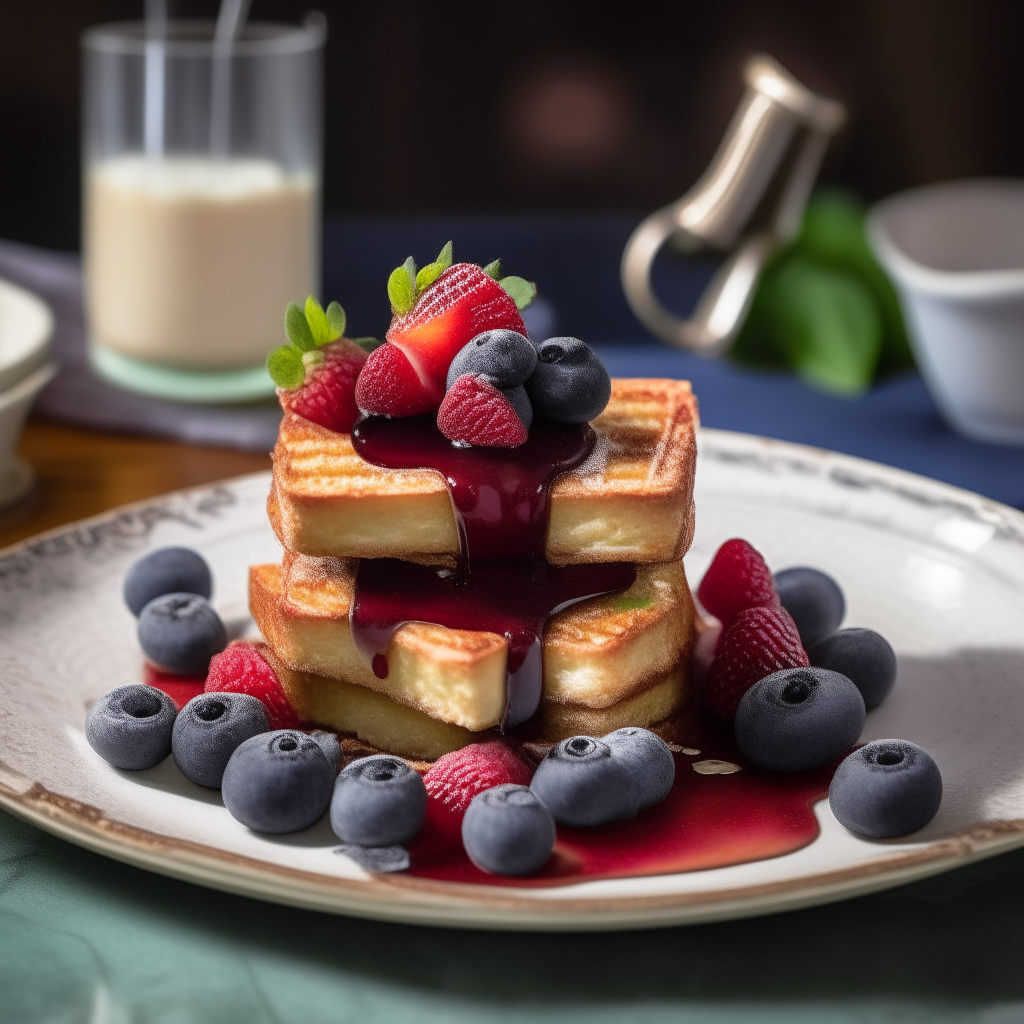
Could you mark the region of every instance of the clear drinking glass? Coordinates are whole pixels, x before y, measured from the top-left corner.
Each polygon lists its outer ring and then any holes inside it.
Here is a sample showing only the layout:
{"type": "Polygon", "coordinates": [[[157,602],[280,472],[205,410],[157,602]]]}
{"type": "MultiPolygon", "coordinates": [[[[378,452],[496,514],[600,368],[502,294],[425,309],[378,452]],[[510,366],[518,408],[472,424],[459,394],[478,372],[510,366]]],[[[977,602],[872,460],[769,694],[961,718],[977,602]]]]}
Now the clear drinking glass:
{"type": "Polygon", "coordinates": [[[196,401],[252,398],[273,390],[262,364],[268,350],[280,343],[284,306],[318,290],[320,269],[321,55],[327,29],[322,15],[314,14],[301,26],[251,22],[228,44],[216,39],[213,21],[170,21],[161,35],[147,37],[144,23],[119,23],[93,28],[84,34],[84,142],[83,165],[85,297],[92,363],[102,375],[126,387],[168,397],[196,401]]]}

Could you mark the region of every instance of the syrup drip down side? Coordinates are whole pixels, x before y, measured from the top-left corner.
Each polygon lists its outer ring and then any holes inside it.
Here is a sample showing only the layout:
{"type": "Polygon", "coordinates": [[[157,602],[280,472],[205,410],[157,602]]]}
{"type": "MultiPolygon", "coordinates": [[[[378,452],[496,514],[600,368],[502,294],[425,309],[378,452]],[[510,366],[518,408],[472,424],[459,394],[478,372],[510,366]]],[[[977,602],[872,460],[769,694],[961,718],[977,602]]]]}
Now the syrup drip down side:
{"type": "Polygon", "coordinates": [[[407,621],[426,621],[454,628],[494,632],[508,639],[508,699],[502,726],[509,729],[531,718],[540,704],[542,684],[541,636],[549,616],[582,600],[629,588],[637,575],[633,564],[617,563],[558,567],[543,561],[551,482],[559,474],[582,463],[593,447],[596,435],[588,424],[570,426],[536,422],[525,444],[513,449],[454,446],[438,429],[431,416],[392,420],[372,416],[357,424],[352,436],[358,454],[373,464],[394,469],[435,469],[445,478],[459,530],[461,554],[458,570],[434,568],[390,559],[365,559],[360,563],[351,615],[353,639],[379,679],[388,676],[386,649],[395,631],[407,621]]]}

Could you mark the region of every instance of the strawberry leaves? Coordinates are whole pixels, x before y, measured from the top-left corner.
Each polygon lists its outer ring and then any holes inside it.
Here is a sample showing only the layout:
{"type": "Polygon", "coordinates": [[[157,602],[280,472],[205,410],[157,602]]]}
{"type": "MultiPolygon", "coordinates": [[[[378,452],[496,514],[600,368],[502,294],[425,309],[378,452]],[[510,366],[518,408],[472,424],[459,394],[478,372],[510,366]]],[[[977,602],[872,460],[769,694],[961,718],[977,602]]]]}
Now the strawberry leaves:
{"type": "MultiPolygon", "coordinates": [[[[410,312],[421,295],[448,269],[453,265],[453,245],[451,240],[444,245],[435,261],[418,270],[414,259],[410,256],[403,264],[392,271],[389,277],[387,288],[393,313],[400,316],[410,312]]],[[[517,276],[501,277],[501,262],[498,258],[482,268],[483,272],[498,282],[521,310],[530,305],[536,297],[537,289],[535,284],[517,276]]]]}
{"type": "Polygon", "coordinates": [[[286,307],[284,322],[285,332],[289,342],[269,352],[266,362],[268,374],[277,386],[288,390],[300,387],[305,383],[307,366],[316,365],[322,358],[316,350],[343,336],[347,320],[346,313],[338,302],[332,300],[326,311],[311,294],[306,300],[304,308],[293,302],[286,307]]]}
{"type": "Polygon", "coordinates": [[[531,304],[536,297],[537,289],[535,284],[517,276],[509,276],[498,279],[498,283],[514,301],[518,309],[522,310],[531,304]]]}
{"type": "Polygon", "coordinates": [[[305,382],[306,370],[302,357],[302,353],[292,345],[284,345],[271,351],[268,355],[266,362],[266,368],[271,378],[277,386],[287,389],[293,389],[301,386],[305,382]]]}

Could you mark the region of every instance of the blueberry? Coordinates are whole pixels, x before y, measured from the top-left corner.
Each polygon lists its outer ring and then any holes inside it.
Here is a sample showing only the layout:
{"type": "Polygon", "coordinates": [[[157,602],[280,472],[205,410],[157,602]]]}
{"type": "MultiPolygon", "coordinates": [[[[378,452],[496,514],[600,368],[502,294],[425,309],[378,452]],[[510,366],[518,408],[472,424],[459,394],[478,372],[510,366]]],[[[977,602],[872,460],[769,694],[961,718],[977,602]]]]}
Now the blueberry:
{"type": "Polygon", "coordinates": [[[478,868],[496,874],[519,876],[529,874],[541,868],[550,859],[556,836],[555,822],[550,811],[530,787],[512,784],[502,784],[480,792],[472,800],[463,818],[462,839],[467,855],[478,868]]]}
{"type": "Polygon", "coordinates": [[[140,612],[137,629],[139,642],[147,658],[159,667],[171,672],[183,674],[203,674],[207,672],[211,658],[222,651],[227,644],[226,630],[220,618],[204,597],[191,593],[180,592],[164,594],[150,601],[140,612]]]}
{"type": "Polygon", "coordinates": [[[309,735],[319,746],[336,772],[341,761],[342,751],[341,745],[335,733],[322,730],[315,730],[309,735]]]}
{"type": "Polygon", "coordinates": [[[587,422],[602,413],[611,395],[611,383],[609,373],[599,358],[587,344],[576,338],[561,337],[549,339],[539,344],[537,367],[525,385],[536,415],[564,423],[574,424],[587,422]]]}
{"type": "Polygon", "coordinates": [[[378,754],[354,760],[338,775],[330,805],[330,820],[333,831],[344,843],[367,847],[381,847],[402,844],[412,839],[422,827],[427,808],[427,794],[422,778],[401,758],[387,754],[378,754]]]}
{"type": "Polygon", "coordinates": [[[857,741],[865,720],[864,702],[858,689],[845,675],[819,668],[791,668],[774,673],[760,680],[743,695],[736,713],[734,727],[737,741],[743,753],[759,766],[781,771],[801,771],[827,763],[849,748],[857,741]]]}
{"type": "Polygon", "coordinates": [[[809,567],[793,567],[774,574],[774,581],[782,604],[794,619],[804,646],[838,629],[845,613],[845,600],[842,590],[833,578],[820,570],[809,567]]]}
{"type": "Polygon", "coordinates": [[[172,752],[178,768],[191,781],[213,789],[220,788],[225,767],[232,754],[242,742],[267,731],[269,727],[263,704],[251,695],[233,692],[202,693],[193,698],[182,708],[175,721],[172,736],[172,752]]]}
{"type": "Polygon", "coordinates": [[[315,823],[329,806],[335,772],[318,744],[302,731],[284,729],[260,734],[245,741],[236,748],[224,770],[221,787],[223,801],[231,815],[251,829],[271,833],[285,833],[299,831],[315,823]]]}
{"type": "Polygon", "coordinates": [[[816,641],[806,650],[813,665],[839,672],[850,678],[862,693],[867,711],[877,707],[890,693],[896,680],[897,664],[895,653],[885,638],[873,630],[855,627],[840,630],[816,641]]]}
{"type": "Polygon", "coordinates": [[[108,691],[88,712],[85,721],[85,734],[89,743],[98,754],[115,767],[136,770],[150,768],[162,761],[171,751],[171,737],[177,711],[173,701],[159,689],[137,682],[108,691]]]}
{"type": "Polygon", "coordinates": [[[448,372],[447,387],[451,387],[459,376],[469,373],[482,375],[493,385],[503,390],[511,389],[523,384],[532,374],[537,363],[537,353],[532,343],[523,335],[508,329],[495,329],[478,334],[455,355],[448,372]]]}
{"type": "Polygon", "coordinates": [[[838,767],[829,790],[830,806],[836,818],[850,831],[872,838],[886,838],[906,835],[921,828],[933,818],[941,804],[942,782],[940,771],[933,758],[921,747],[911,742],[897,739],[883,739],[871,742],[850,754],[838,767]]]}
{"type": "Polygon", "coordinates": [[[575,736],[561,742],[552,748],[538,766],[530,786],[559,823],[577,827],[589,827],[635,816],[639,807],[639,793],[627,760],[612,755],[612,749],[606,742],[586,736],[575,736]]]}
{"type": "Polygon", "coordinates": [[[526,390],[523,386],[517,386],[503,392],[526,429],[529,430],[533,420],[533,409],[526,390]]]}
{"type": "Polygon", "coordinates": [[[126,574],[123,586],[124,601],[137,618],[145,605],[155,598],[165,594],[182,592],[196,594],[209,599],[212,592],[212,576],[208,564],[196,551],[183,547],[164,547],[151,552],[134,562],[126,574]]]}
{"type": "Polygon", "coordinates": [[[666,742],[649,730],[637,727],[625,727],[603,737],[603,742],[610,747],[614,756],[626,762],[633,774],[639,797],[639,805],[641,809],[657,804],[667,796],[673,784],[675,776],[675,760],[666,742]]]}
{"type": "Polygon", "coordinates": [[[366,847],[350,844],[344,844],[335,848],[334,852],[344,854],[353,860],[365,870],[380,873],[392,873],[404,871],[410,867],[411,861],[408,850],[399,844],[383,847],[366,847]]]}

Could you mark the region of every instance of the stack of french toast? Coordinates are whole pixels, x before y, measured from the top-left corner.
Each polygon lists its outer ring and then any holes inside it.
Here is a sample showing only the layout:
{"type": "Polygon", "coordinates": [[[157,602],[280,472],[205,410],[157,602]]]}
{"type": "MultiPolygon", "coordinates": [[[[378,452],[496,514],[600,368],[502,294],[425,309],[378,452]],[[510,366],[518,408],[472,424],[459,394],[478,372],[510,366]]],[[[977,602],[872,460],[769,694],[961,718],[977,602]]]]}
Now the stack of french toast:
{"type": "MultiPolygon", "coordinates": [[[[355,643],[350,622],[359,560],[387,558],[432,565],[456,562],[460,552],[459,526],[444,478],[432,469],[385,469],[362,459],[349,433],[332,430],[286,410],[273,455],[273,483],[267,506],[271,524],[284,549],[283,562],[250,568],[250,607],[286,694],[302,720],[357,738],[369,746],[410,758],[431,760],[501,729],[507,704],[506,637],[419,621],[403,623],[393,634],[386,652],[388,671],[381,679],[355,643]]],[[[542,636],[542,695],[537,713],[514,731],[524,740],[554,742],[579,733],[600,736],[626,725],[657,727],[686,701],[696,614],[681,560],[693,538],[697,408],[688,382],[616,378],[606,408],[591,422],[597,440],[585,462],[557,477],[550,488],[545,557],[552,564],[635,562],[635,582],[626,590],[577,603],[549,617],[542,636]]]]}

